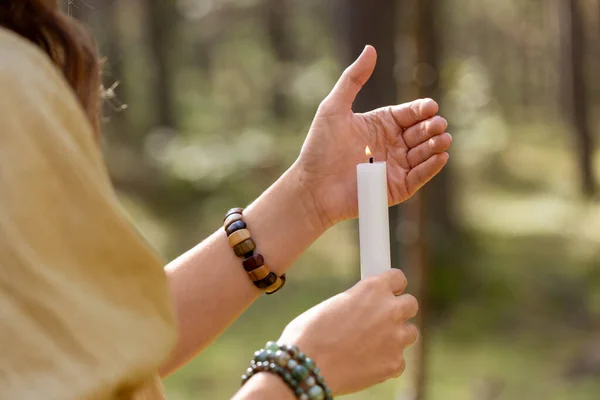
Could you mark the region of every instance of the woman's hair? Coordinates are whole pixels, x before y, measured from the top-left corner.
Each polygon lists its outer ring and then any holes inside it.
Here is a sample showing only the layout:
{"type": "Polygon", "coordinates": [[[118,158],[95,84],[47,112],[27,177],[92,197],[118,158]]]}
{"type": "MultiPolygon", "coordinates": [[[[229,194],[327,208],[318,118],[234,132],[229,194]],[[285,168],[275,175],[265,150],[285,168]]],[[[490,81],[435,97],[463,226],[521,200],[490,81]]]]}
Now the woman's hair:
{"type": "Polygon", "coordinates": [[[74,91],[90,120],[98,136],[99,130],[100,96],[100,66],[95,42],[90,34],[74,20],[59,10],[58,0],[0,0],[0,26],[8,29],[31,41],[42,49],[59,68],[74,91]]]}

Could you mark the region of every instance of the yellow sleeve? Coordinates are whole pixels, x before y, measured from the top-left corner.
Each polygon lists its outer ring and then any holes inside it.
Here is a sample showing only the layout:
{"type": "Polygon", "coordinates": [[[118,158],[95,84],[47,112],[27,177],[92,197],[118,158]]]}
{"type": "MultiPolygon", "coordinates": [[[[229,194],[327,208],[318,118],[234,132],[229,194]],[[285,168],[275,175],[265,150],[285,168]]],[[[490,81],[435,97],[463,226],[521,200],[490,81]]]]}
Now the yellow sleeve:
{"type": "Polygon", "coordinates": [[[174,321],[162,263],[133,228],[121,209],[111,186],[90,126],[74,95],[60,74],[40,50],[10,33],[0,28],[0,394],[5,399],[119,399],[145,382],[152,381],[154,373],[170,351],[175,339],[174,321]]]}

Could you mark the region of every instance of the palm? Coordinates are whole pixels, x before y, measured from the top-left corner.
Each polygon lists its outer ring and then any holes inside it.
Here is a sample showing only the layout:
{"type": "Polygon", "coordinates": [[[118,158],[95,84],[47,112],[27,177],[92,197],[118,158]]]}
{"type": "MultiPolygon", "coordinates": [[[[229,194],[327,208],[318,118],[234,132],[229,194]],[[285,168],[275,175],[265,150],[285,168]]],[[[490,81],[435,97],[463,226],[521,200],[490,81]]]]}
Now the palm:
{"type": "MultiPolygon", "coordinates": [[[[435,117],[437,106],[432,100],[422,100],[402,105],[382,108],[363,114],[354,114],[349,107],[361,86],[356,83],[360,78],[343,76],[318,111],[301,152],[299,163],[304,173],[306,186],[312,193],[316,204],[330,223],[357,217],[356,165],[367,161],[364,147],[369,146],[376,161],[387,161],[388,194],[389,204],[393,205],[407,200],[422,186],[442,169],[448,158],[444,152],[450,147],[451,137],[444,133],[446,122],[442,117],[435,117]]],[[[344,74],[352,73],[352,65],[344,74]]]]}

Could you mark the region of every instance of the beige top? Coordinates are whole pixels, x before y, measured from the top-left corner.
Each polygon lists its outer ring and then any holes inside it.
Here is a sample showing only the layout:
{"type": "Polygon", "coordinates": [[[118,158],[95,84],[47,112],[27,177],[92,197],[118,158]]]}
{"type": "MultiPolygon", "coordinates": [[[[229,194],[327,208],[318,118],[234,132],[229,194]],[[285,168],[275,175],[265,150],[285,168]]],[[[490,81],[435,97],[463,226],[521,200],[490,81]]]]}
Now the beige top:
{"type": "Polygon", "coordinates": [[[163,264],[134,229],[118,204],[90,125],[74,94],[60,73],[41,50],[11,32],[0,28],[0,390],[2,399],[162,399],[155,373],[174,343],[175,331],[163,264]]]}

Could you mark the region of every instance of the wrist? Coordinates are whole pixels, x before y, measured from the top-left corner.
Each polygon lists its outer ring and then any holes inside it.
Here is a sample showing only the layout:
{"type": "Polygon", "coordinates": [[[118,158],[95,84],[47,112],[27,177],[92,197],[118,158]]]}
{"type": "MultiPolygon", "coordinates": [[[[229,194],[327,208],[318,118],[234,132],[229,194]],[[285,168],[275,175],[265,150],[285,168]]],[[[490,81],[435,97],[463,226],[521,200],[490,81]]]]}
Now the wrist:
{"type": "Polygon", "coordinates": [[[302,187],[300,172],[297,168],[291,167],[270,187],[255,201],[244,210],[244,217],[249,230],[251,231],[257,246],[257,252],[263,255],[267,264],[274,273],[281,276],[298,257],[325,231],[326,227],[321,221],[311,195],[302,187]]]}
{"type": "Polygon", "coordinates": [[[334,225],[331,219],[325,211],[315,195],[316,191],[307,175],[306,171],[302,167],[298,161],[292,165],[288,171],[290,174],[290,179],[296,187],[295,189],[298,193],[298,197],[302,203],[302,207],[314,226],[322,233],[323,233],[334,225]]]}
{"type": "Polygon", "coordinates": [[[272,342],[268,342],[263,349],[256,351],[248,369],[242,377],[242,385],[247,384],[255,375],[266,372],[270,373],[277,376],[284,381],[292,393],[300,400],[333,400],[333,395],[320,373],[320,369],[316,365],[314,361],[305,354],[301,352],[297,346],[272,342]]]}
{"type": "Polygon", "coordinates": [[[296,396],[280,377],[270,373],[263,372],[255,375],[246,383],[234,397],[234,400],[248,400],[252,399],[269,400],[295,400],[296,396]]]}

